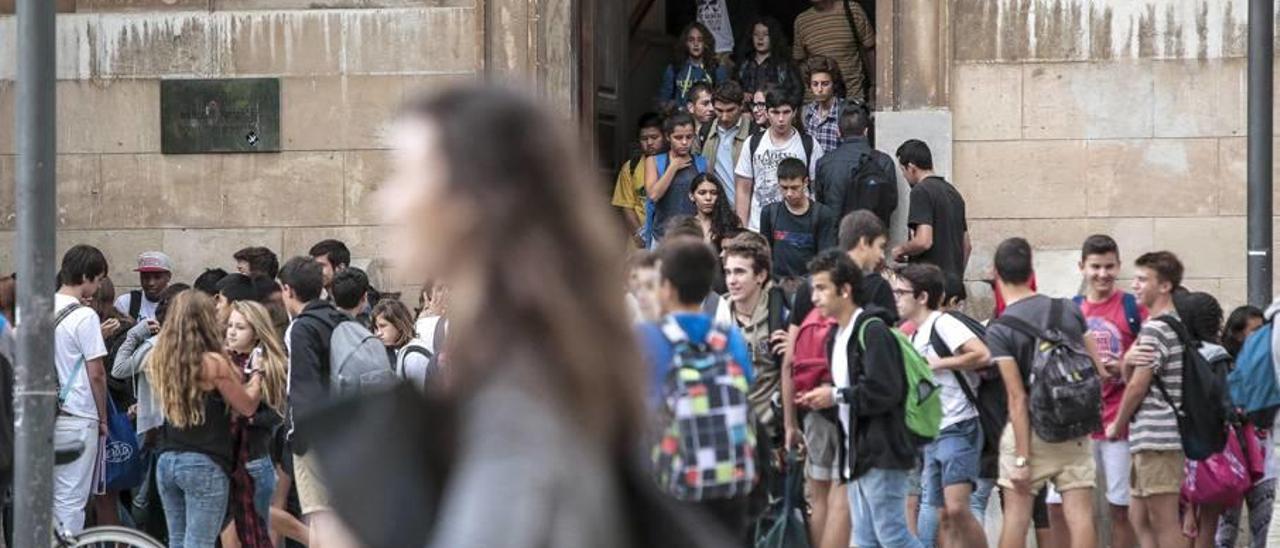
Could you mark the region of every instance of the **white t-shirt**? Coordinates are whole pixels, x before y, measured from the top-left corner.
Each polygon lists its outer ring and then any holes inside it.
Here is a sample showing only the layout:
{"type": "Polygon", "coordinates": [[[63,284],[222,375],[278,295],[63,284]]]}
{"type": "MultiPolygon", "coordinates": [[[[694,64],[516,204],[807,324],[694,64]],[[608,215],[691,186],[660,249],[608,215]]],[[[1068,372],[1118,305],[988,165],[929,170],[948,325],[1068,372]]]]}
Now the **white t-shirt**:
{"type": "MultiPolygon", "coordinates": [[[[754,188],[751,203],[750,219],[748,228],[758,231],[760,224],[760,213],[764,206],[782,201],[782,197],[777,176],[778,165],[786,158],[796,158],[806,161],[802,137],[799,131],[793,129],[791,137],[783,143],[774,143],[772,131],[767,131],[761,139],[753,160],[750,149],[749,139],[740,152],[734,175],[754,179],[754,188]]],[[[813,158],[807,161],[811,182],[816,176],[816,168],[818,161],[823,155],[822,146],[815,141],[812,150],[813,158]]]]}
{"type": "MultiPolygon", "coordinates": [[[[142,319],[155,319],[155,313],[158,303],[148,300],[144,293],[139,293],[142,302],[139,313],[142,319]]],[[[114,303],[115,308],[122,314],[129,315],[133,292],[128,292],[119,296],[114,303]]]]}
{"type": "MultiPolygon", "coordinates": [[[[435,331],[440,321],[442,321],[442,316],[426,316],[415,321],[415,338],[433,354],[437,352],[435,345],[435,331]]],[[[447,331],[448,324],[446,322],[445,329],[447,331]]]]}
{"type": "MultiPolygon", "coordinates": [[[[99,419],[97,407],[89,381],[86,362],[107,356],[107,351],[102,335],[99,317],[91,307],[81,307],[68,315],[55,329],[55,365],[61,389],[66,391],[67,396],[61,407],[62,411],[73,416],[95,420],[99,419]],[[86,363],[77,369],[77,364],[83,356],[86,363]]],[[[69,305],[78,301],[74,297],[56,293],[54,301],[54,315],[69,305]]]]}
{"type": "Polygon", "coordinates": [[[708,28],[713,36],[716,44],[715,53],[733,52],[735,43],[733,32],[725,0],[697,0],[697,20],[708,28]]]}
{"type": "MultiPolygon", "coordinates": [[[[858,318],[863,311],[860,309],[854,313],[847,326],[837,326],[837,330],[830,363],[834,388],[848,388],[850,384],[848,357],[848,348],[858,318]]],[[[841,403],[837,406],[840,423],[846,439],[848,438],[850,431],[849,416],[849,405],[841,403]]],[[[851,472],[846,464],[846,475],[851,472]]]]}
{"type": "MultiPolygon", "coordinates": [[[[941,340],[951,349],[957,349],[978,337],[955,317],[934,310],[916,331],[912,338],[912,344],[925,358],[940,357],[931,342],[933,330],[937,329],[941,340]]],[[[935,379],[941,387],[940,397],[943,409],[943,416],[940,426],[944,428],[965,420],[978,417],[978,412],[964,394],[956,378],[956,372],[949,370],[934,370],[935,379]]],[[[971,388],[976,388],[981,380],[971,372],[962,372],[971,388]]]]}

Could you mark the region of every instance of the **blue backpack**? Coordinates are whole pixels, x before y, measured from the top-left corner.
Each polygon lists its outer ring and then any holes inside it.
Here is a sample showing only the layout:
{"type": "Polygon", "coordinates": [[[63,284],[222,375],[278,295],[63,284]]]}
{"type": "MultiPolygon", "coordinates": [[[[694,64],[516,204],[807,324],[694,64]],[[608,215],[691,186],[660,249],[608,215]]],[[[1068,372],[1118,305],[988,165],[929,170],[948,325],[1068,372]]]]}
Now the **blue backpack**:
{"type": "Polygon", "coordinates": [[[1273,323],[1266,323],[1247,338],[1236,359],[1235,369],[1230,372],[1227,379],[1231,399],[1234,405],[1242,409],[1256,425],[1269,427],[1280,407],[1280,382],[1277,382],[1274,358],[1272,351],[1273,323]]]}
{"type": "MultiPolygon", "coordinates": [[[[646,218],[642,233],[646,248],[651,249],[655,248],[657,243],[654,238],[654,226],[655,208],[654,201],[650,198],[646,197],[645,202],[646,218]]],[[[667,153],[661,153],[654,157],[657,169],[657,176],[660,177],[664,174],[669,164],[669,157],[667,153]]],[[[699,154],[693,154],[693,164],[698,173],[706,173],[708,169],[708,165],[705,157],[699,154]]]]}
{"type": "MultiPolygon", "coordinates": [[[[1142,321],[1139,307],[1135,295],[1126,292],[1122,294],[1122,302],[1124,310],[1124,314],[1132,337],[1136,339],[1140,330],[1142,321]]],[[[1078,306],[1083,305],[1085,297],[1082,295],[1076,295],[1072,300],[1078,306]]]]}

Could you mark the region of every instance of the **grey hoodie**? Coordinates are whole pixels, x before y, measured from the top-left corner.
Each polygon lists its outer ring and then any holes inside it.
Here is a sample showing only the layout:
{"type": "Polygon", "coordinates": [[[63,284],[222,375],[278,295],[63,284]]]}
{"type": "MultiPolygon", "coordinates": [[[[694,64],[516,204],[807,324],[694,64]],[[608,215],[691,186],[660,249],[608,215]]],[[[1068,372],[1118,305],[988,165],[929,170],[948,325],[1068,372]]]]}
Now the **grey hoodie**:
{"type": "Polygon", "coordinates": [[[138,404],[136,427],[138,435],[162,425],[164,419],[159,405],[153,395],[144,370],[145,359],[153,347],[155,339],[145,322],[140,322],[128,331],[126,338],[117,352],[110,374],[118,380],[134,380],[134,391],[138,404]]]}

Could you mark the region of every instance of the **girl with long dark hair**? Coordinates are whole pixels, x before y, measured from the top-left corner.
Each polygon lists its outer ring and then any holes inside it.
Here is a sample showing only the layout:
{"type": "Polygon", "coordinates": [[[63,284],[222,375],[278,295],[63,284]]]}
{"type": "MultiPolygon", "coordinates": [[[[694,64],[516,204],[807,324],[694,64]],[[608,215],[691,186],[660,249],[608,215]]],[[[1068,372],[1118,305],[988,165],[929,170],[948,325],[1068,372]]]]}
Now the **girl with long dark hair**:
{"type": "Polygon", "coordinates": [[[712,88],[729,78],[727,69],[719,64],[715,52],[715,39],[711,32],[701,23],[693,22],[686,26],[674,46],[675,52],[674,62],[666,68],[656,99],[660,111],[670,111],[674,108],[684,106],[688,101],[688,93],[695,83],[702,82],[709,84],[712,88]]]}
{"type": "Polygon", "coordinates": [[[781,25],[775,18],[762,16],[753,20],[749,27],[751,33],[750,40],[743,41],[739,56],[738,78],[744,90],[751,91],[762,89],[766,85],[776,85],[786,93],[802,97],[804,90],[804,82],[798,67],[791,59],[791,50],[781,25]]]}
{"type": "Polygon", "coordinates": [[[718,253],[724,240],[733,237],[741,230],[741,222],[726,199],[723,186],[714,174],[707,173],[697,175],[692,182],[689,197],[695,205],[696,211],[695,217],[701,226],[705,239],[718,253]]]}

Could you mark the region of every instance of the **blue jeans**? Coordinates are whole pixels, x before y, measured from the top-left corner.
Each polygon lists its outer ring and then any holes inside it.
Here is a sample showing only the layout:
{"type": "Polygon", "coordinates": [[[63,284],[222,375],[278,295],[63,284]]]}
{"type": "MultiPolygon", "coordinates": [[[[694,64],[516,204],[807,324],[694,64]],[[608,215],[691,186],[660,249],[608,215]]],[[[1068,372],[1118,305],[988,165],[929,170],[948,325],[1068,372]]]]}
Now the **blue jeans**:
{"type": "Polygon", "coordinates": [[[222,527],[227,508],[230,488],[229,478],[223,469],[207,455],[191,452],[165,452],[159,457],[157,465],[157,481],[167,523],[170,548],[209,548],[214,546],[222,527]]]}
{"type": "Polygon", "coordinates": [[[907,526],[905,513],[908,470],[872,469],[848,485],[854,535],[853,544],[859,548],[921,548],[921,542],[911,535],[907,526]]]}
{"type": "Polygon", "coordinates": [[[971,510],[979,523],[985,526],[985,520],[990,497],[996,484],[996,479],[991,479],[979,478],[975,489],[971,496],[971,510]]]}
{"type": "Polygon", "coordinates": [[[246,468],[252,478],[254,486],[254,509],[263,520],[263,525],[268,525],[270,521],[270,505],[276,482],[276,471],[272,460],[269,455],[246,463],[246,468]]]}

